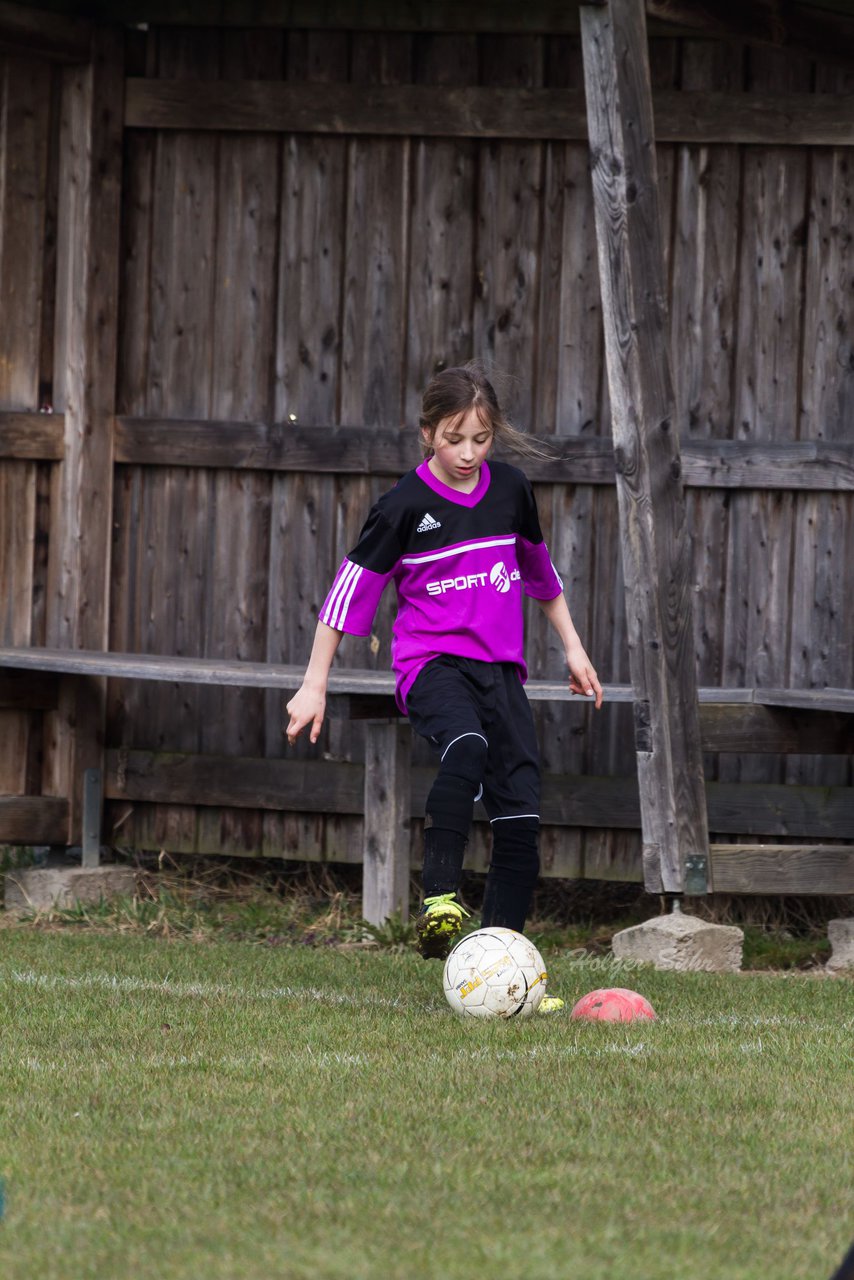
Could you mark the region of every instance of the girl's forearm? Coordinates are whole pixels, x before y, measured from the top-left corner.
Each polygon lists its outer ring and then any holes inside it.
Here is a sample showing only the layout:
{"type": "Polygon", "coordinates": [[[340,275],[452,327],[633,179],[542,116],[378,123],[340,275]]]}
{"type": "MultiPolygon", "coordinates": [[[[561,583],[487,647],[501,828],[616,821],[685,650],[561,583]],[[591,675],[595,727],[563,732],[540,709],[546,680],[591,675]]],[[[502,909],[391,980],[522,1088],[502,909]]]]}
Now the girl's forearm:
{"type": "Polygon", "coordinates": [[[285,707],[290,718],[285,731],[292,746],[304,729],[311,724],[310,739],[313,744],[317,742],[325,715],[326,693],[330,668],[344,633],[336,630],[319,621],[317,628],[311,654],[301,687],[285,707]]]}
{"type": "Polygon", "coordinates": [[[317,627],[310,657],[303,680],[303,686],[326,690],[330,669],[344,634],[342,631],[336,630],[319,621],[317,627]]]}
{"type": "Polygon", "coordinates": [[[559,637],[566,652],[575,645],[580,645],[581,641],[572,620],[565,596],[562,593],[550,600],[543,600],[537,601],[547,620],[559,637]]]}
{"type": "Polygon", "coordinates": [[[595,704],[598,709],[602,705],[603,691],[596,672],[587,655],[573,623],[565,597],[561,594],[551,600],[538,602],[550,624],[560,638],[565,653],[570,675],[570,687],[573,692],[595,697],[595,704]]]}

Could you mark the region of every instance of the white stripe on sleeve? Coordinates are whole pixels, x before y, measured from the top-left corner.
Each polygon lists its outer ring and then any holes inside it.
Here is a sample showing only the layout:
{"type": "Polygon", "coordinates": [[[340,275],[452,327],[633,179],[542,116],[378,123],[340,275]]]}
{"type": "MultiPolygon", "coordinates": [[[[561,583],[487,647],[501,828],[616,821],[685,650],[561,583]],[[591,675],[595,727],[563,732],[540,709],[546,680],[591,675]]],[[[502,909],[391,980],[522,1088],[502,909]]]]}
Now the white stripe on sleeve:
{"type": "Polygon", "coordinates": [[[339,628],[339,619],[342,624],[352,595],[352,590],[348,591],[351,585],[355,588],[355,583],[361,574],[361,567],[349,560],[339,573],[338,578],[330,593],[328,604],[320,618],[323,622],[333,628],[339,628]],[[342,603],[345,612],[341,615],[342,603]]]}

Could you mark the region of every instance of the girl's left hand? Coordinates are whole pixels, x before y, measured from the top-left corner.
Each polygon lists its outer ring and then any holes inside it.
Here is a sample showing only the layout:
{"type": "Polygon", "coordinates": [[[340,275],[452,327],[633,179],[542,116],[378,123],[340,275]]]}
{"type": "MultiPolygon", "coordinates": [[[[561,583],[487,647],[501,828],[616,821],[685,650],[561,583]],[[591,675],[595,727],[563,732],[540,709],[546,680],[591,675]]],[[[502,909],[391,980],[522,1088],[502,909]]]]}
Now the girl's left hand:
{"type": "Polygon", "coordinates": [[[596,672],[583,648],[580,645],[567,653],[567,662],[570,674],[569,681],[571,692],[589,697],[595,695],[595,708],[600,709],[603,699],[603,691],[596,672]]]}

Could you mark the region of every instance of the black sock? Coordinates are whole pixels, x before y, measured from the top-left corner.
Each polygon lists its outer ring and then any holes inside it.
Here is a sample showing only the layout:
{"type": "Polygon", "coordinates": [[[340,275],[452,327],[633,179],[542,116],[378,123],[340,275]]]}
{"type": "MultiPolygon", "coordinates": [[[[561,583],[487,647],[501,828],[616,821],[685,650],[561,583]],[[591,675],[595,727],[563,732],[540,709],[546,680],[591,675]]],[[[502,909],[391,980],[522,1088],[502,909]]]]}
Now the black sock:
{"type": "Polygon", "coordinates": [[[458,891],[460,881],[464,855],[468,838],[456,831],[431,826],[425,829],[425,844],[423,874],[423,892],[425,898],[458,891]]]}
{"type": "Polygon", "coordinates": [[[485,888],[482,912],[482,927],[504,927],[523,932],[534,889],[539,872],[538,835],[539,823],[532,819],[511,819],[501,823],[496,836],[497,823],[493,825],[494,846],[485,888]]]}

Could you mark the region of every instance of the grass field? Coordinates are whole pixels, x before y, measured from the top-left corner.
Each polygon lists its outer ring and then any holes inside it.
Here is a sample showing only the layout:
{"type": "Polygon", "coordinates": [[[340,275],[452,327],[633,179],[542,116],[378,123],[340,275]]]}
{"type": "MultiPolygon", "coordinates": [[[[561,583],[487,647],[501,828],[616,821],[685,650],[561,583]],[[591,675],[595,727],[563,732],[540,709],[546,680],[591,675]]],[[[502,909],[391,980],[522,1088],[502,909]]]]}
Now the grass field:
{"type": "Polygon", "coordinates": [[[0,1226],[0,1273],[6,1280],[80,1278],[387,1280],[495,1276],[597,1280],[822,1280],[832,1273],[854,1234],[854,984],[800,975],[723,976],[626,971],[547,951],[551,987],[573,1000],[596,985],[627,985],[645,992],[660,1012],[657,1024],[581,1025],[564,1016],[520,1023],[458,1023],[444,1005],[439,968],[404,952],[365,952],[216,941],[200,943],[13,927],[0,932],[3,1222],[0,1226]]]}

